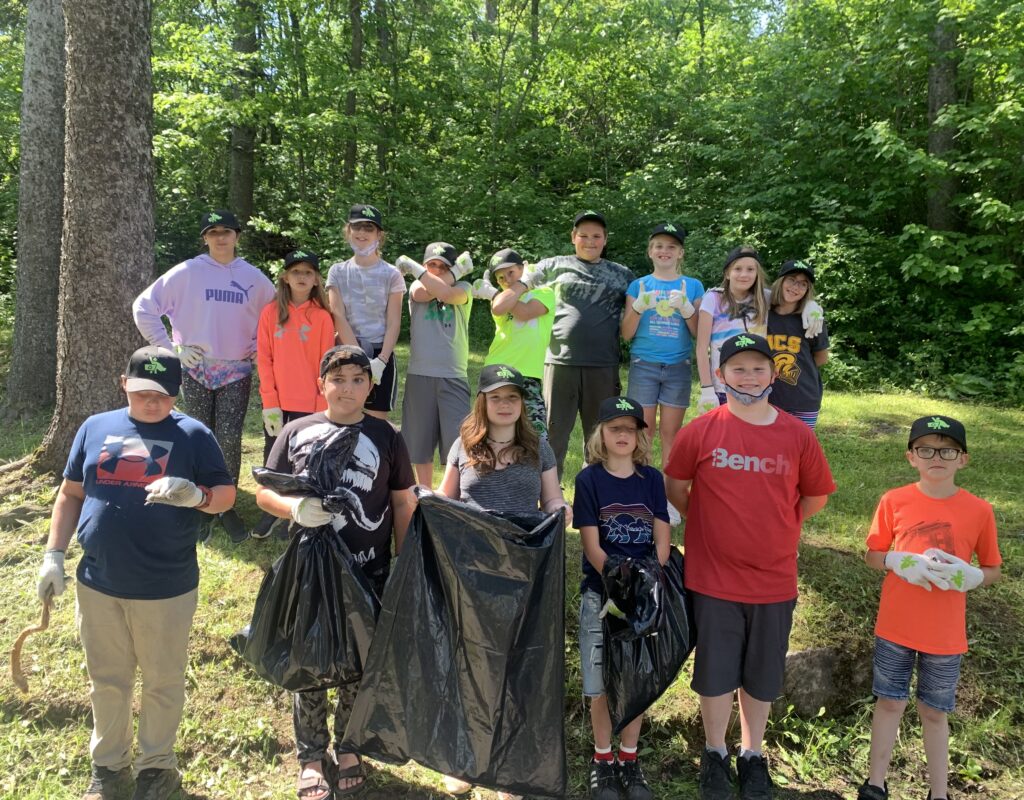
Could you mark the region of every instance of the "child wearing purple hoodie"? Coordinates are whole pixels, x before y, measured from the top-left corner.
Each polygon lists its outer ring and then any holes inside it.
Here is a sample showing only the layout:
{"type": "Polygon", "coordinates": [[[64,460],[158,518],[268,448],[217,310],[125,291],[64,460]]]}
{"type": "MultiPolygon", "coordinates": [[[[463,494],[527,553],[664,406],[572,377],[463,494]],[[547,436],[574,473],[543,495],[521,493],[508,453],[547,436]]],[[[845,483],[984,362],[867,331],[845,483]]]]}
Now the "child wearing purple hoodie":
{"type": "MultiPolygon", "coordinates": [[[[258,321],[262,309],[275,298],[274,285],[259,269],[235,255],[241,227],[234,213],[220,209],[203,214],[200,234],[209,251],[170,268],[138,296],[132,306],[136,326],[151,345],[177,350],[183,369],[181,392],[185,412],[212,429],[223,451],[229,470],[237,482],[240,468],[242,429],[250,395],[258,321]],[[162,318],[169,319],[173,334],[168,337],[162,318]]],[[[233,510],[220,515],[221,522],[233,541],[241,542],[249,536],[244,524],[233,510]]]]}

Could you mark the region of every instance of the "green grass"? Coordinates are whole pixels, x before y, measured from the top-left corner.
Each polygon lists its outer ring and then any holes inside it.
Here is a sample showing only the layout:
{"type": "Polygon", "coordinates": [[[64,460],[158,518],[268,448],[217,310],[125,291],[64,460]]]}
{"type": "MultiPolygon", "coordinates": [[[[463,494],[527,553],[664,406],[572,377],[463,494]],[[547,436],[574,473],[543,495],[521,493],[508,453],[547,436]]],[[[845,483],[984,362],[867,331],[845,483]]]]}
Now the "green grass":
{"type": "MultiPolygon", "coordinates": [[[[806,525],[800,560],[801,595],[792,638],[793,649],[832,644],[860,666],[849,675],[848,701],[809,721],[788,713],[775,714],[769,729],[769,749],[781,799],[851,797],[866,768],[870,708],[870,646],[881,577],[861,561],[862,543],[879,494],[914,477],[903,456],[906,425],[924,412],[940,412],[959,417],[968,427],[973,462],[962,474],[962,486],[990,500],[996,508],[1004,560],[1004,582],[971,595],[968,613],[971,652],[965,661],[957,714],[952,717],[952,779],[957,791],[987,798],[1023,797],[1024,773],[1020,739],[1024,715],[1024,593],[1020,582],[1024,509],[1020,486],[1024,463],[1024,415],[1016,411],[896,395],[827,393],[819,430],[839,488],[824,511],[806,525]]],[[[292,796],[296,766],[291,735],[290,697],[255,678],[228,648],[227,637],[247,622],[261,577],[284,547],[277,541],[249,542],[236,548],[220,533],[200,551],[201,599],[193,630],[186,710],[177,746],[190,798],[274,798],[292,796]]],[[[78,798],[88,775],[90,719],[87,675],[75,631],[72,595],[59,599],[50,630],[29,640],[23,661],[29,672],[30,694],[22,697],[7,680],[0,682],[0,798],[78,798]]],[[[34,586],[54,483],[0,477],[0,645],[5,652],[19,630],[39,616],[34,586]]],[[[696,798],[697,754],[703,740],[687,664],[682,677],[651,711],[642,740],[645,761],[658,798],[696,798]]],[[[579,539],[571,530],[567,547],[567,676],[565,713],[572,799],[585,797],[585,765],[591,745],[588,717],[580,696],[579,662],[575,646],[578,607],[579,539]]],[[[444,797],[438,775],[415,766],[377,765],[366,797],[444,797]]],[[[895,797],[925,796],[923,753],[916,717],[908,712],[890,778],[895,797]]],[[[38,445],[48,420],[41,416],[18,426],[6,426],[0,441],[0,460],[16,458],[38,445]]],[[[245,442],[243,473],[262,456],[255,392],[245,442]]],[[[251,479],[245,478],[238,509],[250,523],[257,518],[251,479]]],[[[580,469],[581,435],[577,426],[564,473],[570,477],[580,469]]],[[[482,364],[482,352],[471,355],[471,384],[482,364]]],[[[70,573],[81,552],[73,546],[68,556],[70,573]]],[[[494,793],[477,789],[477,800],[488,800],[494,793]]]]}

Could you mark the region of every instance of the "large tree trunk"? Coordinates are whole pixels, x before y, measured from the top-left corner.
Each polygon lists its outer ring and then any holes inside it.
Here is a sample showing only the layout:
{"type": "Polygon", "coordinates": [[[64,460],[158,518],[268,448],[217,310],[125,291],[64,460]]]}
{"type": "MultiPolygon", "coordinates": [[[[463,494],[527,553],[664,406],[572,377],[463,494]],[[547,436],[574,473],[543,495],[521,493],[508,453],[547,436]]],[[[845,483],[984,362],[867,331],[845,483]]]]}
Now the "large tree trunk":
{"type": "MultiPolygon", "coordinates": [[[[357,162],[357,136],[355,120],[357,105],[357,91],[353,88],[346,92],[345,113],[349,123],[351,134],[345,144],[343,168],[343,181],[346,185],[350,185],[354,182],[357,162]]],[[[351,45],[349,57],[350,74],[353,80],[357,78],[362,66],[363,43],[362,10],[361,0],[349,0],[349,18],[351,30],[351,45]]]]}
{"type": "Polygon", "coordinates": [[[67,49],[66,84],[64,216],[59,295],[56,408],[52,422],[36,461],[42,469],[61,469],[78,426],[87,415],[125,405],[118,381],[133,350],[144,343],[133,322],[129,306],[154,273],[153,167],[151,149],[152,101],[150,54],[150,0],[64,0],[67,49]]]}
{"type": "MultiPolygon", "coordinates": [[[[256,128],[248,119],[248,110],[243,110],[243,120],[235,123],[231,129],[229,190],[229,204],[244,224],[252,216],[254,205],[256,128]]],[[[253,56],[258,52],[257,29],[258,8],[255,0],[238,0],[236,14],[236,33],[233,43],[233,49],[244,56],[246,60],[236,79],[238,84],[232,92],[237,102],[251,99],[254,94],[254,85],[258,73],[253,56]]]]}
{"type": "Polygon", "coordinates": [[[64,25],[60,0],[30,0],[27,13],[21,111],[17,263],[13,346],[7,391],[7,412],[13,415],[54,404],[55,394],[57,307],[60,254],[59,245],[63,205],[64,138],[64,25]]]}
{"type": "MultiPolygon", "coordinates": [[[[957,46],[957,32],[954,20],[937,19],[931,38],[933,49],[928,76],[928,154],[944,161],[955,147],[955,130],[952,126],[935,124],[945,107],[957,103],[956,90],[958,53],[957,46]]],[[[934,230],[956,230],[958,225],[956,211],[953,203],[958,187],[956,174],[946,166],[941,174],[929,181],[927,201],[927,225],[934,230]]]]}

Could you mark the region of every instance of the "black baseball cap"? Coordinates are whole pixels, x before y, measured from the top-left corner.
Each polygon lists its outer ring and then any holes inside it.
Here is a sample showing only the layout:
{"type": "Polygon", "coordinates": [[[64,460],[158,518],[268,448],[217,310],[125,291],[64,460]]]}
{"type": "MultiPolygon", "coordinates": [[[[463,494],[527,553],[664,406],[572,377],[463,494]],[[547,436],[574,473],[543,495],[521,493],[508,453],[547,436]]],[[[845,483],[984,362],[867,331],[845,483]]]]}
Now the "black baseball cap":
{"type": "Polygon", "coordinates": [[[629,416],[637,419],[639,428],[646,428],[647,424],[644,419],[643,408],[639,402],[624,396],[614,396],[605,399],[599,406],[599,422],[603,422],[620,417],[629,416]]]}
{"type": "Polygon", "coordinates": [[[348,223],[359,222],[370,222],[376,225],[379,229],[383,229],[381,212],[374,206],[367,204],[356,204],[351,207],[348,218],[348,223]]]}
{"type": "Polygon", "coordinates": [[[450,268],[454,265],[457,255],[455,247],[449,243],[443,242],[435,242],[428,245],[425,249],[423,259],[423,263],[425,266],[429,260],[440,260],[450,268]]]}
{"type": "Polygon", "coordinates": [[[146,391],[155,391],[175,398],[179,394],[182,377],[179,357],[173,351],[157,346],[147,346],[137,349],[131,356],[125,373],[126,381],[125,390],[129,392],[146,391]]]}
{"type": "Polygon", "coordinates": [[[681,245],[685,245],[685,237],[689,234],[681,225],[677,225],[671,222],[665,222],[657,225],[653,228],[649,236],[649,241],[658,235],[666,235],[675,238],[681,245]]]}
{"type": "Polygon", "coordinates": [[[751,333],[740,333],[728,339],[722,344],[720,352],[719,369],[724,368],[727,360],[738,353],[745,352],[758,352],[773,362],[773,354],[765,338],[751,333]]]}
{"type": "Polygon", "coordinates": [[[369,373],[371,369],[369,356],[359,347],[354,345],[338,345],[327,350],[322,357],[320,364],[320,377],[322,378],[335,367],[350,364],[360,367],[369,373]]]}
{"type": "Polygon", "coordinates": [[[489,264],[489,270],[492,275],[498,270],[508,267],[515,266],[524,266],[524,260],[518,252],[511,248],[505,248],[496,252],[491,258],[489,264]]]}
{"type": "Polygon", "coordinates": [[[805,274],[812,285],[815,281],[814,268],[806,262],[801,260],[786,260],[781,267],[778,276],[780,278],[786,275],[796,273],[801,273],[805,274]]]}
{"type": "Polygon", "coordinates": [[[217,226],[222,226],[240,232],[242,228],[235,214],[230,211],[222,209],[217,209],[203,214],[201,218],[201,228],[200,235],[204,234],[210,229],[217,226]]]}
{"type": "Polygon", "coordinates": [[[741,258],[748,257],[755,259],[759,265],[763,267],[763,262],[757,250],[750,246],[744,245],[735,248],[728,253],[723,268],[723,273],[728,270],[731,265],[737,260],[741,258]]]}
{"type": "Polygon", "coordinates": [[[316,253],[308,250],[298,249],[287,254],[284,258],[284,269],[286,270],[295,264],[304,263],[308,263],[315,269],[319,270],[320,258],[316,253]]]}
{"type": "Polygon", "coordinates": [[[521,373],[513,367],[502,364],[493,364],[484,367],[480,372],[478,393],[486,393],[505,386],[517,386],[522,392],[525,386],[524,379],[521,373]]]}
{"type": "Polygon", "coordinates": [[[588,221],[593,221],[598,223],[607,230],[607,225],[604,216],[599,212],[592,210],[585,210],[577,213],[574,219],[573,226],[574,228],[583,222],[588,221]]]}
{"type": "Polygon", "coordinates": [[[950,417],[941,415],[932,415],[917,419],[912,423],[908,443],[908,450],[911,449],[914,441],[924,436],[934,434],[948,437],[960,445],[963,451],[967,453],[966,432],[962,422],[950,417]]]}

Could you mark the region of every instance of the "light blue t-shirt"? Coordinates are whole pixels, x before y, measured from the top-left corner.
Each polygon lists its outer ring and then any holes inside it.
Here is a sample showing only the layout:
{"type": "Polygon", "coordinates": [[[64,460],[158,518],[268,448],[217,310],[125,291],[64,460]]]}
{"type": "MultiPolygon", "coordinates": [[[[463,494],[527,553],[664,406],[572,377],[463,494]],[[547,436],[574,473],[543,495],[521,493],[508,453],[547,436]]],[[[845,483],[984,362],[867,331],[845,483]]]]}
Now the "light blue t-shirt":
{"type": "Polygon", "coordinates": [[[661,280],[650,274],[632,282],[627,289],[628,303],[639,296],[641,291],[654,292],[660,307],[643,312],[631,348],[632,356],[647,361],[664,364],[676,364],[690,358],[692,350],[692,337],[684,319],[678,310],[667,305],[670,291],[683,290],[692,304],[704,295],[704,286],[695,278],[684,276],[671,280],[661,280]]]}

